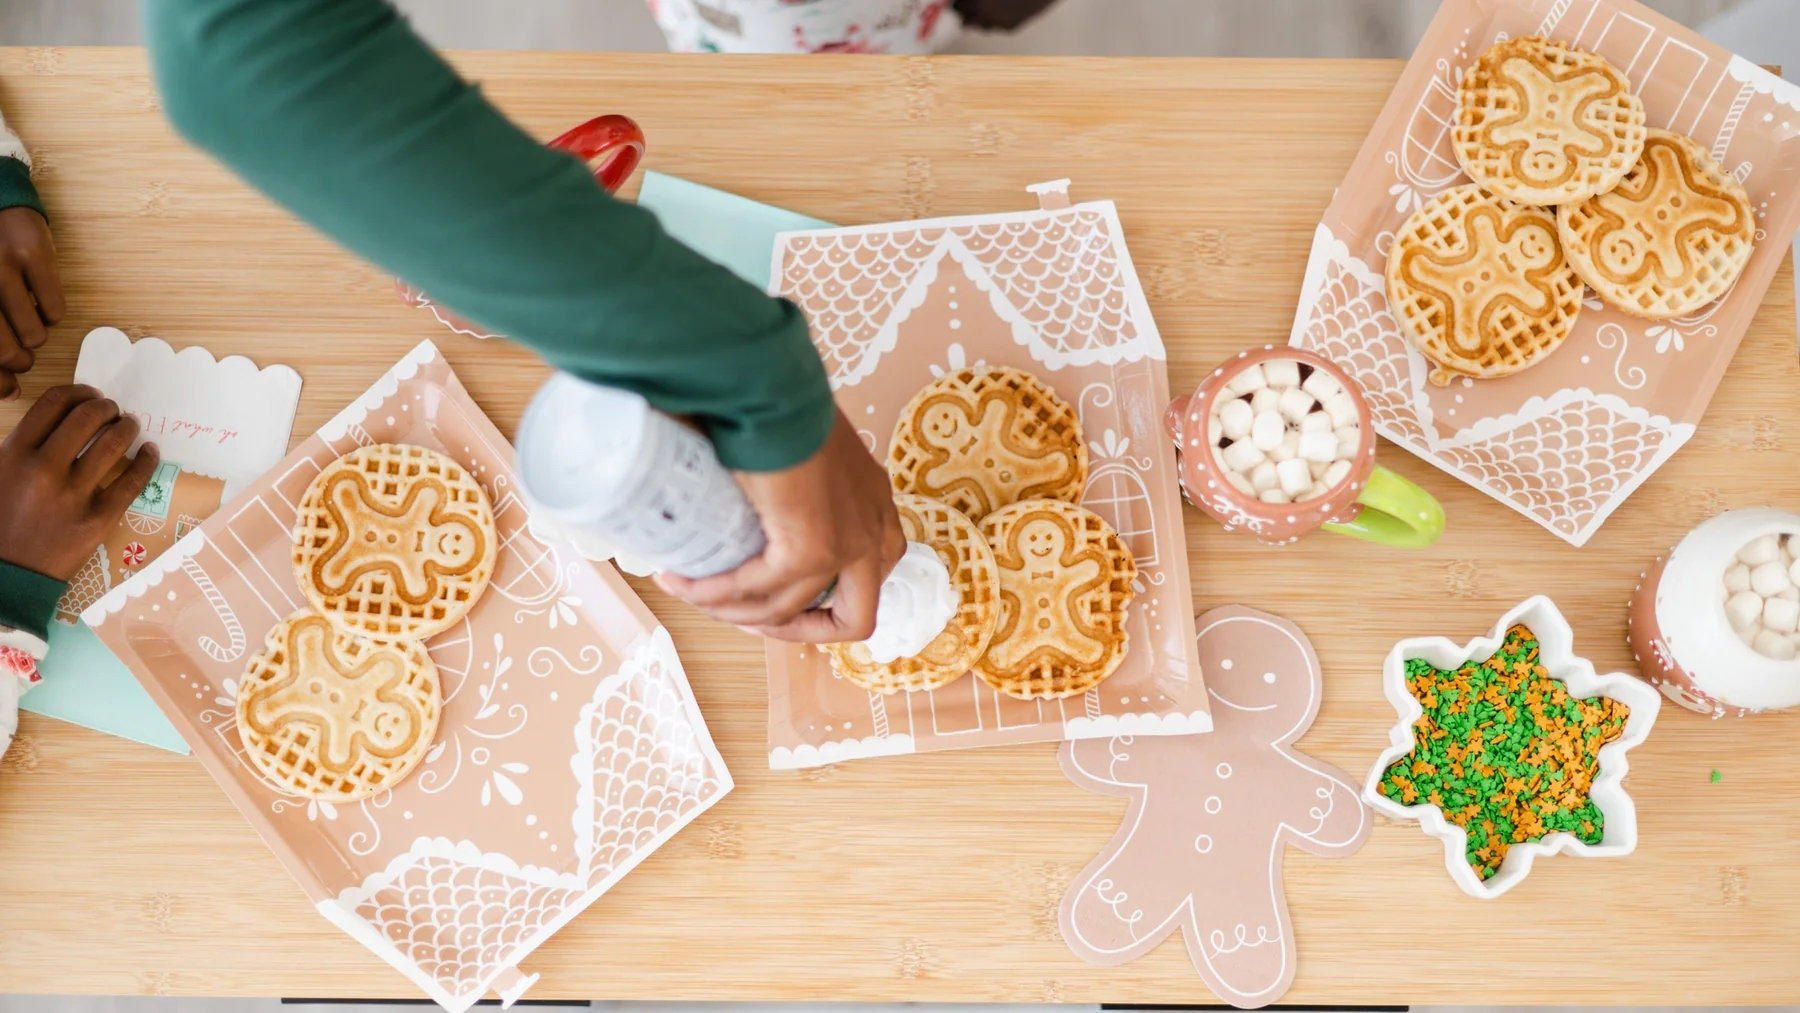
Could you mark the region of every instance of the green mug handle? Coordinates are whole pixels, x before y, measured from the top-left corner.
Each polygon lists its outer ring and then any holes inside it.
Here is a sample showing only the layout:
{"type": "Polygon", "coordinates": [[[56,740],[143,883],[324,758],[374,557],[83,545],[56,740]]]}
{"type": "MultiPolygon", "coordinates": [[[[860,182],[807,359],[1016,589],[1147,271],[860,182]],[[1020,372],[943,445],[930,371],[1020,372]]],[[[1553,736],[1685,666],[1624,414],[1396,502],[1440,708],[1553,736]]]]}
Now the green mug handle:
{"type": "Polygon", "coordinates": [[[1333,532],[1393,547],[1418,548],[1430,545],[1442,534],[1446,518],[1441,504],[1417,485],[1381,466],[1375,466],[1356,501],[1364,507],[1351,521],[1326,523],[1323,527],[1333,532]]]}

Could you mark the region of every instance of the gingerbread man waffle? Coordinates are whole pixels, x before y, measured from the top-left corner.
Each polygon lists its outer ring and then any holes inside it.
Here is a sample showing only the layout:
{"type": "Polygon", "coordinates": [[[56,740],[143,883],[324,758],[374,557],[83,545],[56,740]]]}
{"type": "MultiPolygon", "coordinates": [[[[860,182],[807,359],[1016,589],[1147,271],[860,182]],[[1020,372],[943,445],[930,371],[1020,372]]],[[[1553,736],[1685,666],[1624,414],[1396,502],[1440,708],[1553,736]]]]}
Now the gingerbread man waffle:
{"type": "Polygon", "coordinates": [[[236,705],[238,732],[252,765],[282,790],[312,798],[349,801],[367,797],[400,781],[419,763],[433,742],[441,711],[441,692],[436,666],[417,642],[383,644],[342,634],[317,614],[301,611],[273,628],[262,650],[252,658],[239,687],[236,705]]]}
{"type": "Polygon", "coordinates": [[[1110,843],[1076,880],[1061,904],[1060,923],[1066,943],[1090,963],[1113,965],[1135,960],[1181,927],[1192,962],[1209,987],[1232,1005],[1255,1008],[1275,1001],[1287,990],[1296,972],[1295,947],[1281,877],[1283,846],[1290,843],[1320,855],[1348,855],[1360,847],[1371,825],[1355,784],[1340,771],[1289,748],[1316,716],[1321,694],[1321,674],[1314,650],[1299,629],[1284,619],[1243,607],[1229,606],[1207,612],[1197,621],[1199,654],[1213,708],[1216,729],[1203,735],[1098,739],[1066,743],[1060,755],[1065,772],[1076,785],[1129,800],[1128,811],[1110,843]]]}
{"type": "Polygon", "coordinates": [[[429,637],[454,625],[471,609],[493,575],[497,551],[493,514],[484,491],[464,469],[443,455],[414,445],[385,444],[363,447],[326,466],[309,487],[299,506],[293,560],[298,584],[313,607],[340,629],[381,640],[429,637]]]}
{"type": "Polygon", "coordinates": [[[1756,223],[1747,192],[1739,181],[1725,173],[1702,146],[1686,136],[1652,129],[1641,160],[1615,189],[1580,204],[1560,206],[1557,213],[1560,239],[1575,271],[1604,301],[1634,316],[1662,319],[1687,315],[1724,295],[1735,282],[1754,251],[1756,223]]]}
{"type": "Polygon", "coordinates": [[[1455,375],[1490,378],[1509,375],[1533,365],[1557,349],[1570,332],[1581,309],[1582,284],[1566,260],[1557,235],[1555,219],[1549,212],[1489,195],[1474,185],[1453,187],[1426,201],[1397,232],[1387,267],[1388,301],[1413,344],[1439,367],[1429,379],[1442,385],[1455,375]]]}
{"type": "Polygon", "coordinates": [[[977,522],[992,511],[1021,500],[1039,498],[1078,501],[1088,474],[1087,454],[1076,411],[1034,376],[1016,369],[978,365],[953,373],[922,389],[900,413],[889,449],[889,471],[896,489],[941,500],[977,522]]]}
{"type": "Polygon", "coordinates": [[[999,575],[1000,615],[997,630],[974,670],[981,679],[1000,692],[1021,699],[1052,699],[1078,694],[1101,682],[1119,666],[1127,647],[1126,617],[1136,575],[1135,559],[1105,519],[1079,506],[1054,500],[1026,500],[989,514],[980,525],[982,533],[992,548],[999,575]]]}

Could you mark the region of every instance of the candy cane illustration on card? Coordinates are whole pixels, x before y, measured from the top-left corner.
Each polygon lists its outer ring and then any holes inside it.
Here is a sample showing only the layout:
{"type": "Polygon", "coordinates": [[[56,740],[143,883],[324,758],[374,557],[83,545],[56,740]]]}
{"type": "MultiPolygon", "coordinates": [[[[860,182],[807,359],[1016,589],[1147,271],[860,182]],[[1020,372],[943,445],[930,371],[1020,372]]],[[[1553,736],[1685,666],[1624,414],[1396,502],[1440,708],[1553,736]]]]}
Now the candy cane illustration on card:
{"type": "Polygon", "coordinates": [[[1208,611],[1197,621],[1199,657],[1214,708],[1215,730],[1209,735],[1170,737],[1126,736],[1066,743],[1060,755],[1065,774],[1080,787],[1130,800],[1126,815],[1110,843],[1082,872],[1061,902],[1060,921],[1064,939],[1076,954],[1090,963],[1115,966],[1138,958],[1180,928],[1197,971],[1220,997],[1239,1007],[1261,1007],[1277,1000],[1290,986],[1296,971],[1295,945],[1282,884],[1282,856],[1288,843],[1323,856],[1345,856],[1361,847],[1371,824],[1354,782],[1338,770],[1290,748],[1314,721],[1321,699],[1322,675],[1312,645],[1296,626],[1284,619],[1238,605],[1208,611]]]}

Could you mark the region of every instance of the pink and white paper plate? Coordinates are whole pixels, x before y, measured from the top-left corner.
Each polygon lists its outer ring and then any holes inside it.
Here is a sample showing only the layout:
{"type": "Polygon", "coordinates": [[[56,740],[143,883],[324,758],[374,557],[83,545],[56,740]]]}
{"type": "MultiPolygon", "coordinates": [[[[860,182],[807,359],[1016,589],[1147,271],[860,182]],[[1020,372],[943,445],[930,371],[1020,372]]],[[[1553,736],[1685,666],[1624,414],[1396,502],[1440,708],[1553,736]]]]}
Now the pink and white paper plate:
{"type": "Polygon", "coordinates": [[[509,447],[429,341],[417,346],[364,394],[208,520],[87,610],[82,617],[138,677],[211,774],[325,916],[392,965],[448,1010],[463,1011],[491,990],[511,1002],[534,980],[516,965],[733,786],[703,721],[668,633],[610,566],[597,568],[565,546],[542,543],[530,534],[509,447]],[[429,446],[454,458],[482,483],[494,507],[500,550],[493,584],[464,622],[426,643],[443,681],[445,704],[437,741],[419,768],[395,788],[350,806],[283,795],[245,763],[235,723],[236,679],[272,625],[304,604],[291,571],[291,531],[299,497],[325,463],[375,441],[429,446]]]}
{"type": "Polygon", "coordinates": [[[1800,89],[1632,0],[1446,0],[1404,71],[1317,230],[1289,343],[1334,359],[1363,386],[1379,433],[1578,546],[1692,435],[1800,225],[1800,89]],[[1542,34],[1603,56],[1627,73],[1648,114],[1649,125],[1691,135],[1747,189],[1757,218],[1757,246],[1745,271],[1728,295],[1689,317],[1659,323],[1632,318],[1589,297],[1572,334],[1546,361],[1514,376],[1434,387],[1425,381],[1432,366],[1408,343],[1386,303],[1384,269],[1395,231],[1424,200],[1465,181],[1449,137],[1461,75],[1495,40],[1542,34]]]}
{"type": "Polygon", "coordinates": [[[1192,601],[1174,450],[1163,429],[1162,413],[1170,398],[1164,347],[1130,258],[1117,208],[1110,200],[1070,204],[1065,180],[1033,186],[1042,206],[1038,210],[783,233],[775,241],[771,288],[804,309],[839,406],[871,451],[883,458],[898,414],[917,391],[939,377],[979,362],[1017,367],[1037,375],[1077,409],[1092,463],[1082,502],[1112,524],[1137,560],[1137,593],[1128,617],[1129,649],[1120,669],[1094,689],[1069,699],[1024,701],[1002,695],[971,675],[934,691],[885,696],[865,691],[837,676],[821,650],[771,642],[768,649],[770,766],[777,768],[811,767],[847,759],[1014,743],[1144,734],[1189,734],[1210,729],[1211,717],[1191,634],[1192,601]]]}

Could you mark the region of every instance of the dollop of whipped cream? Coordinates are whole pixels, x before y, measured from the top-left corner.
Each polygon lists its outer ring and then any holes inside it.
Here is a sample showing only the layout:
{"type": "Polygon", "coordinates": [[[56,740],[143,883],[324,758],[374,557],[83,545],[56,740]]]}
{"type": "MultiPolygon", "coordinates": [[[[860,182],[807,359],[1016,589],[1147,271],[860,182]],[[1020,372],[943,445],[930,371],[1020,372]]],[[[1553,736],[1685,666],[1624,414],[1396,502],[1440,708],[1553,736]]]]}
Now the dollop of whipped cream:
{"type": "Polygon", "coordinates": [[[957,610],[958,601],[951,584],[949,572],[933,549],[923,543],[909,542],[903,555],[880,588],[875,631],[864,643],[873,661],[883,664],[919,654],[943,631],[957,610]]]}

